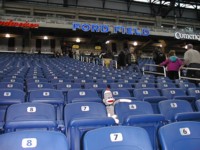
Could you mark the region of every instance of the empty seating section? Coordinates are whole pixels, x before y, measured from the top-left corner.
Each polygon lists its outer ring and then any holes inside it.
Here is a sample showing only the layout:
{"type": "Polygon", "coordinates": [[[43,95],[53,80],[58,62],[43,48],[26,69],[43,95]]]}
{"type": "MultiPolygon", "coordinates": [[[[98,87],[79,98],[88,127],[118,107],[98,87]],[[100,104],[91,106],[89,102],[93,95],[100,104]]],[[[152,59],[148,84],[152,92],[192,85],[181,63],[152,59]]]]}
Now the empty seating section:
{"type": "MultiPolygon", "coordinates": [[[[119,69],[108,68],[90,63],[81,62],[67,57],[53,58],[49,55],[6,54],[0,54],[2,58],[0,69],[0,149],[5,150],[13,150],[30,149],[34,148],[38,150],[46,149],[51,150],[87,150],[110,149],[125,149],[123,150],[136,149],[149,150],[194,149],[199,147],[199,135],[195,131],[199,130],[200,112],[200,85],[191,83],[187,80],[171,80],[165,77],[150,75],[143,75],[139,72],[126,69],[123,70],[119,69]],[[107,111],[109,107],[103,103],[104,91],[109,88],[115,100],[116,100],[112,106],[115,116],[108,117],[107,111]],[[194,145],[190,144],[194,142],[194,145]]],[[[139,66],[143,66],[147,61],[139,60],[139,66]]],[[[146,66],[146,69],[154,70],[153,68],[146,66]]]]}

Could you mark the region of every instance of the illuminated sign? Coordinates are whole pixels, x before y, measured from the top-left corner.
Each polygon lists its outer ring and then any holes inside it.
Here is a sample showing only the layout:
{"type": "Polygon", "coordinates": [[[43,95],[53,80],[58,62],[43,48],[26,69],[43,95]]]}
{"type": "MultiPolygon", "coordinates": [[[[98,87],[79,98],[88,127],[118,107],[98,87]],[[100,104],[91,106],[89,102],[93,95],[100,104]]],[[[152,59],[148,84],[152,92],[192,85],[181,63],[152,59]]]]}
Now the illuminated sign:
{"type": "Polygon", "coordinates": [[[79,49],[79,45],[73,45],[72,48],[75,49],[79,49]]]}
{"type": "Polygon", "coordinates": [[[15,27],[30,28],[38,28],[39,26],[39,24],[34,23],[30,23],[26,21],[27,22],[18,22],[10,20],[8,21],[0,21],[0,26],[15,27]]]}
{"type": "Polygon", "coordinates": [[[145,28],[141,28],[141,29],[134,27],[126,27],[117,25],[113,27],[113,31],[111,31],[110,26],[105,24],[93,24],[83,23],[83,24],[76,22],[74,22],[72,28],[72,30],[76,31],[77,30],[81,30],[85,32],[90,32],[88,31],[95,32],[107,33],[109,32],[116,33],[120,33],[129,35],[133,35],[148,36],[150,35],[150,33],[149,29],[145,28]]]}
{"type": "Polygon", "coordinates": [[[196,34],[190,34],[178,32],[175,32],[175,38],[178,39],[183,39],[192,40],[196,40],[200,41],[200,35],[196,34]]]}
{"type": "Polygon", "coordinates": [[[101,50],[101,46],[95,46],[95,50],[101,50]]]}

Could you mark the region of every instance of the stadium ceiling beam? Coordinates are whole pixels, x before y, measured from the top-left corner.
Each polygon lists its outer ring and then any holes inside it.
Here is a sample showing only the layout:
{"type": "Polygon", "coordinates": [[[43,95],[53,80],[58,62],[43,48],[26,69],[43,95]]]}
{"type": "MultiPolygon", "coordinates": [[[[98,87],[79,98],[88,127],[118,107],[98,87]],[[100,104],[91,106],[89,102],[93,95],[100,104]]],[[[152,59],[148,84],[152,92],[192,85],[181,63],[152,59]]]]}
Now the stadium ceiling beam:
{"type": "Polygon", "coordinates": [[[105,4],[106,0],[102,0],[102,8],[104,9],[105,8],[105,4]]]}
{"type": "Polygon", "coordinates": [[[68,0],[63,0],[64,7],[68,7],[68,0]]]}
{"type": "Polygon", "coordinates": [[[127,10],[129,13],[130,9],[132,3],[132,0],[127,0],[127,10]]]}
{"type": "Polygon", "coordinates": [[[176,0],[171,0],[170,3],[169,7],[168,8],[165,13],[162,14],[162,17],[166,17],[173,9],[175,12],[175,6],[176,0]]]}

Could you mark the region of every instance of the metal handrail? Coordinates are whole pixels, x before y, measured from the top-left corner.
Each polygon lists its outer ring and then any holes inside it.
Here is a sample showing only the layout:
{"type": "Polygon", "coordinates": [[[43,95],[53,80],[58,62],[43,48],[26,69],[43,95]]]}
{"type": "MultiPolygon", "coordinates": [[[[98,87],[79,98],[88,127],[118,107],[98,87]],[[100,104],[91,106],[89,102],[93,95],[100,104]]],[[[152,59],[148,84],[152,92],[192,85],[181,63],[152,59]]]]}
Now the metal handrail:
{"type": "Polygon", "coordinates": [[[162,75],[165,77],[166,77],[166,68],[163,66],[161,66],[153,64],[146,64],[142,67],[143,75],[145,75],[145,73],[153,74],[162,75]],[[158,67],[162,67],[164,71],[163,73],[156,72],[150,71],[146,71],[144,70],[144,66],[149,66],[158,67]]]}
{"type": "Polygon", "coordinates": [[[181,70],[191,70],[200,71],[200,68],[194,68],[186,67],[182,67],[179,69],[178,76],[179,74],[179,79],[187,79],[191,80],[200,81],[200,78],[193,78],[189,77],[181,76],[181,70]]]}

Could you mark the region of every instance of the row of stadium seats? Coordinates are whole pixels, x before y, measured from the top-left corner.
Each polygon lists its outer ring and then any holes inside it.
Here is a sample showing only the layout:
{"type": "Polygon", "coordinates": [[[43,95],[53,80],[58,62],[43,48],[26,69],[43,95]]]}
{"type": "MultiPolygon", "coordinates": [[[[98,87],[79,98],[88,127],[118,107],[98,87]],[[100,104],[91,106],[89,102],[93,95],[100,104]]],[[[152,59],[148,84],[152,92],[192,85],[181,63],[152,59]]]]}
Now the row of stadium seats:
{"type": "MultiPolygon", "coordinates": [[[[157,131],[164,126],[164,128],[166,124],[170,124],[175,121],[181,121],[190,120],[199,121],[200,117],[200,112],[193,112],[191,105],[187,101],[181,100],[167,100],[159,103],[161,114],[154,114],[151,105],[147,102],[138,101],[130,102],[122,102],[116,103],[114,108],[117,115],[120,121],[120,124],[124,126],[134,126],[141,127],[146,130],[149,137],[150,142],[153,147],[153,149],[157,149],[158,145],[157,136],[158,138],[157,131]]],[[[68,139],[67,139],[70,149],[75,150],[81,149],[81,140],[86,132],[94,129],[103,127],[108,126],[116,126],[113,118],[107,117],[106,108],[103,104],[99,103],[91,102],[86,102],[82,103],[81,102],[77,103],[73,103],[65,105],[64,114],[64,122],[65,128],[64,132],[68,139]]],[[[39,130],[57,131],[59,130],[63,131],[63,126],[60,126],[60,120],[57,120],[55,112],[53,105],[41,103],[24,103],[22,104],[15,104],[10,106],[7,111],[6,118],[5,127],[5,135],[9,132],[20,132],[20,130],[32,130],[30,129],[39,130]]],[[[200,100],[197,101],[198,108],[200,108],[200,100]]],[[[1,142],[1,135],[0,140],[1,142]]]]}

